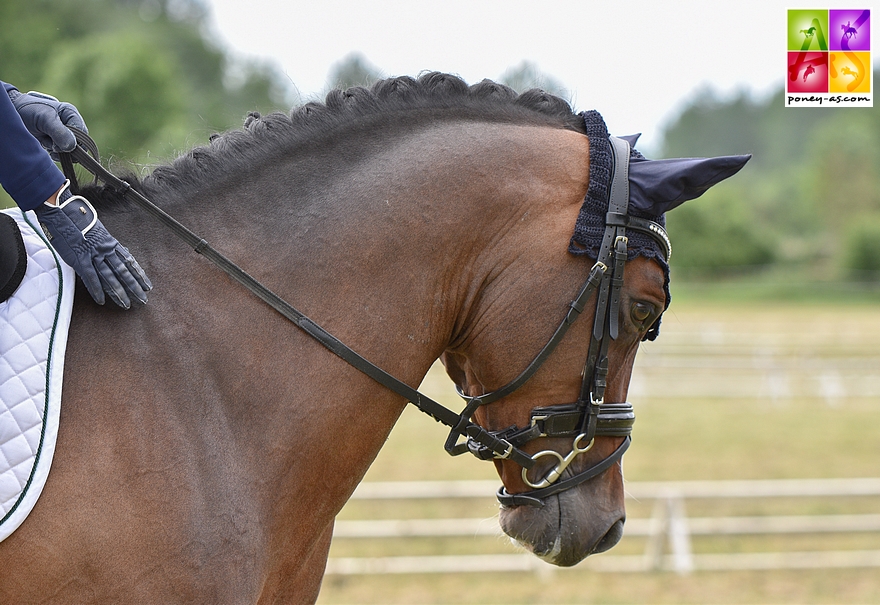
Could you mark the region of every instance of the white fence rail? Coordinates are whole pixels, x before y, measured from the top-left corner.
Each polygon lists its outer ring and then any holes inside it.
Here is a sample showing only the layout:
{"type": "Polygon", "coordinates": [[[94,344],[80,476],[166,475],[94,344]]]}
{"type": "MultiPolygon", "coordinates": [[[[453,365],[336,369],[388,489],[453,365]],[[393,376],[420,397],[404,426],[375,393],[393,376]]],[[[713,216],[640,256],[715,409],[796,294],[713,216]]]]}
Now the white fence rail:
{"type": "MultiPolygon", "coordinates": [[[[710,517],[688,518],[685,512],[685,500],[710,499],[758,499],[777,498],[880,497],[880,478],[849,479],[651,482],[627,483],[627,497],[641,501],[654,500],[653,514],[648,518],[629,518],[626,523],[626,535],[646,538],[644,555],[602,555],[589,558],[576,568],[607,572],[631,572],[665,570],[687,573],[696,570],[737,570],[796,569],[851,567],[880,567],[880,550],[840,550],[695,554],[691,542],[691,536],[788,534],[877,533],[880,547],[880,514],[859,514],[710,517]]],[[[327,574],[453,573],[499,571],[533,571],[549,573],[557,569],[528,554],[484,554],[480,555],[367,557],[333,557],[328,561],[327,574]]],[[[452,519],[338,520],[335,527],[334,540],[392,538],[502,536],[496,519],[452,519]]],[[[485,498],[497,489],[496,481],[450,481],[446,482],[381,482],[360,484],[352,500],[401,500],[485,498]]]]}

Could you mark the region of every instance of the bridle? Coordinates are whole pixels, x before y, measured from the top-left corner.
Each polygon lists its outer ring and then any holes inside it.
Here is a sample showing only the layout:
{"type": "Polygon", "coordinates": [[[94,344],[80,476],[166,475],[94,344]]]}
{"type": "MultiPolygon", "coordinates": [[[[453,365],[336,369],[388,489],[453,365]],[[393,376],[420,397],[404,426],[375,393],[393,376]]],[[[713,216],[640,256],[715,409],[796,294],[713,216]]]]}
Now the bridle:
{"type": "Polygon", "coordinates": [[[374,365],[282,299],[133,188],[100,165],[96,143],[85,133],[72,128],[79,144],[71,154],[61,154],[62,166],[74,189],[78,188],[72,162],[77,162],[127,200],[138,205],[169,228],[173,233],[329,350],[360,371],[404,398],[422,411],[450,428],[444,448],[451,456],[469,452],[481,459],[509,459],[523,467],[523,479],[535,490],[521,494],[509,494],[503,486],[498,490],[498,500],[505,506],[543,506],[545,498],[576,486],[604,472],[620,459],[630,444],[634,413],[631,403],[604,403],[608,367],[607,351],[611,340],[617,339],[619,308],[627,250],[626,229],[645,232],[658,242],[668,258],[671,253],[671,245],[663,227],[655,222],[628,215],[628,187],[629,145],[625,140],[610,137],[614,166],[605,231],[598,259],[591,269],[588,278],[552,337],[522,373],[508,384],[493,392],[474,397],[459,392],[466,402],[464,411],[457,413],[426,396],[374,365]],[[548,358],[582,311],[594,291],[598,291],[596,312],[580,395],[576,403],[535,408],[531,413],[530,426],[520,429],[514,426],[502,431],[488,431],[471,420],[477,408],[507,397],[527,382],[548,358]],[[626,437],[610,456],[578,474],[563,480],[558,480],[574,459],[591,448],[597,436],[626,437]],[[566,457],[550,449],[531,455],[520,449],[526,442],[542,437],[573,437],[572,451],[566,457]],[[559,461],[543,480],[532,483],[527,474],[540,458],[555,456],[559,461]]]}
{"type": "Polygon", "coordinates": [[[567,330],[580,314],[592,293],[598,291],[595,315],[579,398],[575,403],[533,408],[528,427],[514,427],[489,433],[507,446],[507,451],[499,453],[483,445],[469,435],[466,443],[452,445],[457,436],[452,430],[445,449],[453,455],[469,451],[481,459],[513,459],[523,467],[522,476],[524,483],[533,489],[525,493],[509,494],[503,485],[496,495],[502,505],[543,507],[545,498],[572,488],[603,473],[621,458],[631,443],[631,433],[635,418],[632,404],[625,402],[604,402],[608,371],[608,350],[611,341],[618,337],[621,296],[627,252],[626,229],[644,232],[660,245],[668,262],[671,252],[671,243],[663,227],[656,222],[628,215],[630,144],[622,139],[610,136],[613,169],[603,237],[597,260],[579,294],[570,305],[570,310],[548,343],[520,376],[502,388],[484,395],[469,397],[458,388],[459,395],[467,402],[461,417],[471,417],[478,407],[497,401],[517,390],[534,374],[561,340],[567,330]],[[624,437],[623,441],[610,455],[579,473],[560,481],[563,473],[576,457],[589,451],[598,436],[624,437]],[[573,437],[571,453],[564,456],[554,450],[545,450],[529,456],[530,466],[513,458],[513,452],[525,453],[519,448],[530,441],[547,437],[573,437]],[[543,479],[533,483],[527,475],[536,461],[545,457],[557,458],[557,462],[543,479]]]}

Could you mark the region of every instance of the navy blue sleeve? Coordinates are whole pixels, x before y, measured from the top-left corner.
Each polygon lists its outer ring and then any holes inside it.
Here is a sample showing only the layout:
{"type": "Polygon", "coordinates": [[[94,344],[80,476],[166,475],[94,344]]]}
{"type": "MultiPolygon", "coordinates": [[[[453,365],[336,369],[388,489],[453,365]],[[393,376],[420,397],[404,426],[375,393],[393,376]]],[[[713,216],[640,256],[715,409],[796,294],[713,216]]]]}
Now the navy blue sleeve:
{"type": "Polygon", "coordinates": [[[0,184],[18,205],[22,210],[31,210],[51,197],[65,183],[65,177],[39,143],[26,129],[8,96],[8,90],[15,90],[14,86],[1,82],[4,91],[0,96],[0,184]]]}

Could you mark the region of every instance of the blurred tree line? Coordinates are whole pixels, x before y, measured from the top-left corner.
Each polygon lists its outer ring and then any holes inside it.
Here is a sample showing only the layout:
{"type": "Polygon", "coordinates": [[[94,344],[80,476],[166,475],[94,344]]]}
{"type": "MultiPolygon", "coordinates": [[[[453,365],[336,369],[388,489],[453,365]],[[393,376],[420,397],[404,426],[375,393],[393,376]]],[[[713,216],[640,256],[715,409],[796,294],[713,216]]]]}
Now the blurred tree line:
{"type": "MultiPolygon", "coordinates": [[[[662,157],[679,157],[753,153],[753,159],[739,175],[668,215],[669,230],[674,242],[673,267],[688,274],[713,276],[775,268],[809,267],[812,275],[880,280],[880,113],[870,109],[836,108],[784,108],[781,91],[765,100],[755,100],[745,92],[727,99],[705,89],[665,128],[662,157]]],[[[0,0],[0,78],[23,90],[39,90],[76,104],[105,155],[131,164],[150,166],[206,140],[211,133],[239,126],[248,111],[287,110],[299,100],[294,85],[270,64],[237,58],[212,42],[204,0],[0,0]]],[[[356,52],[332,66],[327,87],[365,86],[386,75],[356,52]]],[[[564,86],[525,61],[503,73],[499,79],[519,92],[537,86],[567,99],[564,86]]],[[[0,207],[10,202],[0,191],[0,207]]]]}
{"type": "Polygon", "coordinates": [[[99,143],[103,154],[147,164],[204,141],[212,133],[240,125],[248,110],[290,109],[292,87],[268,64],[238,60],[211,42],[207,29],[207,8],[198,0],[0,0],[0,78],[24,91],[38,90],[75,104],[84,115],[92,135],[99,143]]]}
{"type": "MultiPolygon", "coordinates": [[[[792,268],[803,268],[806,278],[880,280],[880,113],[868,108],[785,108],[781,91],[762,101],[755,101],[746,91],[725,100],[709,89],[702,91],[664,131],[661,157],[701,157],[750,153],[754,157],[738,176],[713,188],[696,201],[685,205],[666,216],[674,247],[672,266],[687,275],[700,278],[724,276],[773,269],[791,273],[792,268]]],[[[567,99],[570,94],[558,81],[527,61],[504,72],[499,81],[520,92],[537,87],[567,99]]],[[[334,66],[328,83],[335,88],[369,84],[381,77],[381,71],[356,52],[334,66]]]]}
{"type": "Polygon", "coordinates": [[[880,280],[880,112],[867,108],[784,108],[782,90],[762,101],[755,101],[745,92],[724,100],[708,89],[698,96],[664,131],[663,157],[709,156],[751,152],[755,156],[738,176],[708,191],[700,200],[686,204],[668,215],[669,231],[674,243],[673,264],[693,274],[714,275],[725,272],[754,270],[772,265],[785,271],[809,266],[809,274],[828,279],[880,280]]]}

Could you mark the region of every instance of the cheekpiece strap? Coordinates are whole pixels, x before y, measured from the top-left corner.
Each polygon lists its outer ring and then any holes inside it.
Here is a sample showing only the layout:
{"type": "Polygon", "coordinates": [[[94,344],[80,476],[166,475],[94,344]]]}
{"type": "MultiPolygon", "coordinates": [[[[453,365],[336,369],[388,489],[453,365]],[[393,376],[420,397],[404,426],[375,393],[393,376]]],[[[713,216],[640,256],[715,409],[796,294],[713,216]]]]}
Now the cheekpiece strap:
{"type": "Polygon", "coordinates": [[[626,140],[609,135],[614,162],[609,200],[609,211],[624,214],[628,214],[629,198],[629,169],[630,145],[626,140]]]}

